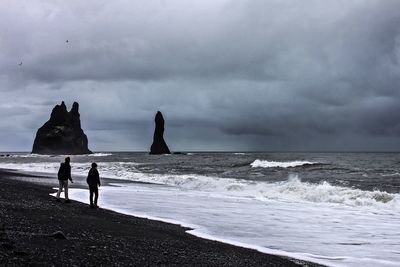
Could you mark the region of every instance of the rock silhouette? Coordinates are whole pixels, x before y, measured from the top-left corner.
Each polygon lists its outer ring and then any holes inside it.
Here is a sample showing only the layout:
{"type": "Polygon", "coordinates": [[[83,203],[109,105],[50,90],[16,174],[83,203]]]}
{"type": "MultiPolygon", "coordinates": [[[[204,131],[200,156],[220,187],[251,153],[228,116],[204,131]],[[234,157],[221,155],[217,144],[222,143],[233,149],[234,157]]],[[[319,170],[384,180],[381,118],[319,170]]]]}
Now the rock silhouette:
{"type": "Polygon", "coordinates": [[[151,145],[150,154],[171,154],[171,153],[163,137],[164,131],[164,124],[165,122],[161,112],[159,111],[158,111],[155,117],[155,130],[153,140],[153,144],[151,145]]]}
{"type": "Polygon", "coordinates": [[[93,153],[88,149],[88,141],[87,137],[81,128],[79,109],[79,104],[76,102],[73,103],[72,109],[68,112],[64,102],[62,102],[61,105],[57,105],[53,108],[50,119],[38,130],[36,136],[33,147],[32,153],[41,154],[67,154],[71,155],[84,154],[89,154],[93,153]]]}

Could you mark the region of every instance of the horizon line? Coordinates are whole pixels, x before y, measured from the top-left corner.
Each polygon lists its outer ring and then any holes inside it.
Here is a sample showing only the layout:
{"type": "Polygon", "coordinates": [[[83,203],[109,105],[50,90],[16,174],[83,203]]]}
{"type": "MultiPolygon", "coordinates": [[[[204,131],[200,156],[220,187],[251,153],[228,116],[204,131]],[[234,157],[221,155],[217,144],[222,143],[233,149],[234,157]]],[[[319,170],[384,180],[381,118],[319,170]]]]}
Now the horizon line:
{"type": "MultiPolygon", "coordinates": [[[[176,151],[172,151],[171,154],[178,153],[400,153],[400,151],[390,151],[378,150],[374,151],[368,150],[270,150],[272,151],[264,150],[207,150],[180,150],[176,151]]],[[[93,154],[98,153],[148,153],[151,151],[145,150],[114,150],[116,151],[111,150],[107,151],[107,150],[97,151],[93,151],[92,150],[93,154]]],[[[1,154],[8,153],[18,153],[37,154],[30,151],[24,151],[0,151],[1,154]]],[[[83,155],[91,155],[89,154],[80,154],[83,155]]]]}

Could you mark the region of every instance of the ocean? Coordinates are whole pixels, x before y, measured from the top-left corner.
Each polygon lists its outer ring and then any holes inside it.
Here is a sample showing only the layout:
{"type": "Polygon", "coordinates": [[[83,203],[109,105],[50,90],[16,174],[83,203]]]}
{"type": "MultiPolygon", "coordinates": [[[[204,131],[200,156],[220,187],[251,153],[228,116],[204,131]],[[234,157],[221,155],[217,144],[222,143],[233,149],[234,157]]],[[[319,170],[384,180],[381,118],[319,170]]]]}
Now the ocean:
{"type": "MultiPolygon", "coordinates": [[[[195,153],[156,156],[145,153],[104,153],[71,157],[74,180],[83,181],[93,161],[97,162],[101,177],[121,180],[100,189],[99,206],[123,213],[180,224],[192,228],[189,233],[202,237],[256,249],[268,253],[283,255],[325,264],[331,266],[400,266],[400,153],[195,153]],[[134,181],[139,183],[126,183],[122,180],[134,181]]],[[[63,156],[51,156],[22,153],[4,153],[0,158],[0,168],[24,171],[56,174],[63,156]]],[[[84,202],[88,201],[88,190],[70,189],[70,198],[84,202]]]]}

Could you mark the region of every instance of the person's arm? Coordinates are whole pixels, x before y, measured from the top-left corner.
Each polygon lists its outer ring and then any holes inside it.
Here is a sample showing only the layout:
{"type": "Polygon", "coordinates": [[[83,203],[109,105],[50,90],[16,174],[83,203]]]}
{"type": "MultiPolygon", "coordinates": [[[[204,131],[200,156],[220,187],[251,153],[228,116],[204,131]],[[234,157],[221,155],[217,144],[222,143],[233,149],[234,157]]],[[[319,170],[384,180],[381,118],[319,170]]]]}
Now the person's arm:
{"type": "Polygon", "coordinates": [[[60,179],[61,179],[62,174],[63,170],[63,166],[61,162],[58,172],[57,176],[59,180],[60,179]]]}
{"type": "Polygon", "coordinates": [[[96,169],[96,177],[98,186],[100,187],[101,185],[99,175],[99,173],[96,169]]]}
{"type": "Polygon", "coordinates": [[[89,182],[91,178],[91,170],[89,170],[88,173],[86,180],[86,181],[89,186],[89,182]]]}
{"type": "Polygon", "coordinates": [[[68,174],[68,178],[71,182],[72,184],[73,182],[71,175],[71,166],[69,166],[68,170],[67,168],[68,174]]]}

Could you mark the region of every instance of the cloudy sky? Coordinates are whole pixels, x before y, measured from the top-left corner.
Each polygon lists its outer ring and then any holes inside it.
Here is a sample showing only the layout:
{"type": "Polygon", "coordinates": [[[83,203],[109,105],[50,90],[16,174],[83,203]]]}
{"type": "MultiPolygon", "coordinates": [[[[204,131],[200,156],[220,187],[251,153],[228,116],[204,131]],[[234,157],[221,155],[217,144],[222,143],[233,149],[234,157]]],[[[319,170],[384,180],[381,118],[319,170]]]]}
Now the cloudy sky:
{"type": "Polygon", "coordinates": [[[287,150],[350,150],[377,151],[400,150],[400,0],[200,0],[196,1],[172,0],[87,0],[2,0],[0,6],[0,151],[30,151],[36,130],[47,120],[54,105],[64,100],[69,107],[75,101],[80,102],[82,125],[89,139],[89,145],[92,150],[148,150],[152,141],[153,119],[157,110],[162,111],[166,120],[166,140],[172,150],[287,150]]]}

